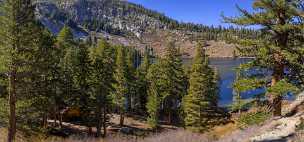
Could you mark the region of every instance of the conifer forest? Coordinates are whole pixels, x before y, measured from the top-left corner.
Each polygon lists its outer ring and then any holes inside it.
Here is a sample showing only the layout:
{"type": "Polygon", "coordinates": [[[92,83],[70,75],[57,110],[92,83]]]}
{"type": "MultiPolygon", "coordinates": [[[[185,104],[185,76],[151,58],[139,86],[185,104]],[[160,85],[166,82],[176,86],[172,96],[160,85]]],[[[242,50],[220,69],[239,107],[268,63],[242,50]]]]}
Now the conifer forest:
{"type": "MultiPolygon", "coordinates": [[[[304,142],[304,0],[248,0],[250,7],[242,7],[245,2],[237,2],[233,9],[237,16],[231,16],[226,8],[218,15],[221,25],[208,25],[192,22],[183,22],[160,11],[147,8],[146,0],[0,0],[0,142],[304,142]]],[[[190,3],[214,6],[217,2],[219,9],[224,3],[207,0],[203,2],[189,0],[190,3]]],[[[182,6],[189,1],[176,0],[176,5],[182,6]]],[[[195,17],[207,21],[204,17],[195,17]]],[[[195,9],[198,13],[203,10],[195,9]]]]}

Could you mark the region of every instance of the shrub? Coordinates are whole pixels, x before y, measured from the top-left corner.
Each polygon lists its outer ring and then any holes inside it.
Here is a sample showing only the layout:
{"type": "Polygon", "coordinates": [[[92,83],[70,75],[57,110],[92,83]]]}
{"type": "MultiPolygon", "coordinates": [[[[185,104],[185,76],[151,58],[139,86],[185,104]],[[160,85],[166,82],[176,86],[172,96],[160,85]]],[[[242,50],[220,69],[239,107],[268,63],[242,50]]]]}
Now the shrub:
{"type": "Polygon", "coordinates": [[[250,112],[242,114],[238,119],[237,122],[240,128],[245,128],[252,125],[258,125],[264,122],[269,118],[270,118],[271,114],[267,111],[262,110],[260,111],[250,112]]]}
{"type": "Polygon", "coordinates": [[[304,118],[300,118],[300,124],[296,126],[296,130],[299,131],[304,131],[304,118]]]}

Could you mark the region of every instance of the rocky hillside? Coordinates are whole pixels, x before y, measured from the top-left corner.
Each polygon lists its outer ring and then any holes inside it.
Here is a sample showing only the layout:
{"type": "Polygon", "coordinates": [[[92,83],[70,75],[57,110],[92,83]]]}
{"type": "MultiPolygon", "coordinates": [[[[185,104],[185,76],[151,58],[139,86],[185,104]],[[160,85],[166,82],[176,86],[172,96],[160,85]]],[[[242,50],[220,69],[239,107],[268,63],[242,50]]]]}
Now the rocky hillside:
{"type": "MultiPolygon", "coordinates": [[[[227,29],[220,27],[210,27],[188,23],[180,23],[177,21],[155,11],[147,9],[142,6],[125,1],[119,0],[45,0],[37,2],[37,14],[40,21],[56,35],[65,24],[69,25],[73,30],[76,37],[86,39],[94,39],[95,37],[108,39],[115,44],[121,44],[129,46],[134,46],[140,49],[144,49],[144,47],[152,47],[157,55],[161,55],[162,52],[168,40],[169,39],[177,41],[177,46],[181,48],[185,57],[192,57],[196,42],[200,40],[215,41],[228,39],[229,37],[238,36],[249,38],[253,38],[257,36],[257,32],[252,30],[238,29],[231,28],[227,29]]],[[[209,54],[215,57],[228,57],[233,56],[233,46],[223,43],[209,42],[210,47],[215,48],[210,50],[209,54]],[[227,47],[227,53],[218,53],[221,49],[227,47]]]]}

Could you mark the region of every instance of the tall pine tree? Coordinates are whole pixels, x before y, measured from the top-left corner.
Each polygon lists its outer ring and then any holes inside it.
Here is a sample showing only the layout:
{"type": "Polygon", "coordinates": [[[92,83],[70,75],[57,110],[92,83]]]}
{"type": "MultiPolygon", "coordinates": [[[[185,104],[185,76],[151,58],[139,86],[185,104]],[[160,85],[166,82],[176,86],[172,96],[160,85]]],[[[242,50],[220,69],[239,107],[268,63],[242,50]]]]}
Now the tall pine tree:
{"type": "Polygon", "coordinates": [[[0,12],[1,13],[0,18],[0,40],[1,70],[7,75],[8,81],[9,103],[9,123],[8,138],[8,142],[14,141],[16,132],[16,103],[21,94],[25,93],[24,90],[29,86],[24,82],[30,71],[28,69],[31,62],[28,57],[32,56],[34,46],[33,45],[33,38],[36,32],[31,29],[34,25],[34,6],[30,0],[4,0],[1,5],[0,12]]]}
{"type": "Polygon", "coordinates": [[[150,126],[154,129],[158,127],[159,125],[159,123],[160,111],[163,98],[161,93],[162,91],[162,85],[161,79],[159,61],[158,63],[151,65],[147,73],[147,84],[148,82],[147,99],[146,107],[148,115],[148,116],[147,120],[150,126]]]}
{"type": "MultiPolygon", "coordinates": [[[[247,26],[256,25],[262,28],[262,38],[256,39],[248,39],[244,40],[236,37],[235,41],[244,47],[252,47],[250,48],[240,48],[243,54],[250,52],[255,54],[256,57],[254,61],[247,64],[246,69],[251,68],[270,69],[272,73],[271,85],[273,88],[276,84],[284,79],[289,80],[284,83],[293,83],[294,81],[299,82],[303,76],[298,72],[303,70],[303,53],[302,46],[298,46],[303,44],[303,24],[303,8],[300,7],[304,3],[300,0],[256,0],[253,5],[255,12],[251,13],[238,7],[239,10],[242,16],[233,18],[223,17],[226,22],[232,23],[243,26],[247,26]],[[289,70],[289,74],[286,74],[285,69],[289,70]]],[[[281,112],[282,96],[286,94],[278,94],[274,92],[267,92],[273,107],[273,116],[280,116],[281,112]]]]}
{"type": "MultiPolygon", "coordinates": [[[[93,95],[96,100],[94,105],[95,105],[96,124],[97,132],[97,134],[98,138],[101,134],[101,127],[105,128],[104,129],[104,135],[102,136],[106,136],[106,124],[108,120],[108,112],[110,108],[111,103],[110,99],[111,99],[110,95],[113,91],[113,84],[115,79],[113,75],[114,75],[115,69],[115,49],[108,43],[104,40],[100,40],[97,47],[91,48],[90,55],[92,63],[93,71],[92,77],[93,85],[93,95]]],[[[118,100],[120,104],[123,99],[119,97],[121,97],[125,94],[124,90],[117,90],[118,96],[118,100]]],[[[117,88],[115,89],[119,89],[121,88],[117,88]]],[[[119,106],[122,107],[124,106],[119,106]]]]}
{"type": "Polygon", "coordinates": [[[163,101],[163,107],[162,109],[164,114],[167,115],[167,119],[170,124],[174,119],[172,118],[177,118],[178,115],[179,105],[182,99],[182,98],[186,93],[187,81],[186,76],[183,69],[183,64],[179,50],[175,45],[174,41],[170,41],[166,49],[164,57],[160,59],[160,66],[161,82],[163,83],[162,87],[163,89],[161,93],[162,93],[163,101]]]}
{"type": "Polygon", "coordinates": [[[148,71],[150,67],[151,63],[148,51],[145,51],[144,58],[141,65],[137,69],[137,74],[136,72],[137,80],[137,90],[136,92],[137,96],[136,96],[139,108],[138,108],[141,113],[145,113],[146,111],[146,106],[148,94],[147,95],[148,89],[148,84],[147,77],[148,71]]]}
{"type": "Polygon", "coordinates": [[[128,47],[126,51],[127,56],[126,54],[127,71],[127,81],[128,85],[127,85],[128,90],[127,97],[127,111],[133,113],[135,107],[136,91],[136,86],[137,88],[136,81],[136,73],[135,60],[136,50],[129,47],[128,47]]]}
{"type": "Polygon", "coordinates": [[[213,70],[209,66],[208,59],[203,48],[200,43],[196,49],[196,54],[194,58],[190,76],[190,82],[189,80],[190,85],[188,95],[185,96],[183,104],[185,116],[185,123],[186,127],[195,131],[199,131],[199,132],[203,131],[207,129],[209,124],[209,120],[214,118],[210,118],[210,113],[214,113],[216,111],[217,107],[218,96],[217,91],[217,84],[213,82],[216,80],[213,70]]]}
{"type": "Polygon", "coordinates": [[[126,102],[128,90],[128,66],[126,62],[126,52],[124,48],[125,47],[120,46],[118,47],[117,48],[116,67],[114,76],[116,81],[115,85],[114,83],[115,91],[114,98],[119,111],[120,117],[120,125],[123,126],[124,122],[124,118],[126,110],[126,102]]]}

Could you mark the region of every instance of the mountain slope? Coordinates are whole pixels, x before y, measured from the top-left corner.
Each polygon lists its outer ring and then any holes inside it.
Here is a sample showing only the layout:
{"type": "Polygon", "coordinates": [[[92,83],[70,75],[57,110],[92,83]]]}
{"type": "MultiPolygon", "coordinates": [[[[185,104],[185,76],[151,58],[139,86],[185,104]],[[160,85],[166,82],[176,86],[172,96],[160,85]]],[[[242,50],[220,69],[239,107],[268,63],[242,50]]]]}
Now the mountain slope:
{"type": "MultiPolygon", "coordinates": [[[[181,47],[184,56],[192,57],[196,41],[201,40],[222,40],[236,35],[237,36],[252,37],[256,36],[256,32],[251,30],[237,29],[229,28],[231,29],[208,27],[203,25],[199,25],[188,23],[180,23],[155,11],[149,10],[139,5],[120,0],[50,0],[37,2],[37,14],[40,21],[56,35],[65,23],[73,29],[74,33],[78,38],[91,39],[96,36],[99,38],[102,37],[108,39],[115,44],[123,44],[129,46],[134,46],[140,49],[144,49],[144,47],[152,47],[157,55],[161,55],[163,50],[169,39],[177,41],[176,43],[177,47],[181,47]]],[[[228,48],[229,53],[223,55],[227,56],[232,56],[234,49],[231,49],[232,45],[224,44],[220,44],[220,45],[228,48]]],[[[217,51],[216,47],[211,53],[210,54],[217,51]]],[[[217,56],[220,54],[215,54],[213,55],[217,56]]],[[[211,44],[215,42],[210,42],[211,44]]]]}

